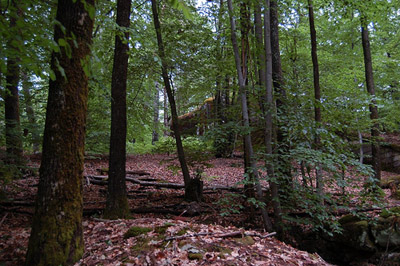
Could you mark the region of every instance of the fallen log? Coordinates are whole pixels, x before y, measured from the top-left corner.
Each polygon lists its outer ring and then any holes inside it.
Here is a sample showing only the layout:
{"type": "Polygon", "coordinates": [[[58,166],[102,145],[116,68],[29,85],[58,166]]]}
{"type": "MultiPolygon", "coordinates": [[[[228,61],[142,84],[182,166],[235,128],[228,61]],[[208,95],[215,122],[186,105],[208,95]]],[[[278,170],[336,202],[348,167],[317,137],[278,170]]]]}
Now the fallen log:
{"type": "MultiPolygon", "coordinates": [[[[139,208],[131,209],[130,212],[134,214],[146,214],[150,213],[163,214],[168,214],[177,215],[181,214],[181,211],[176,209],[172,209],[160,208],[152,207],[146,208],[143,207],[139,208]]],[[[83,214],[84,216],[88,216],[96,214],[102,214],[104,210],[104,208],[92,208],[88,209],[85,209],[83,210],[83,214]]]]}
{"type": "MultiPolygon", "coordinates": [[[[136,178],[130,177],[126,177],[126,181],[127,181],[144,186],[150,186],[158,188],[182,189],[184,189],[185,188],[184,184],[173,183],[153,182],[143,181],[141,180],[136,178]]],[[[108,176],[96,175],[85,176],[90,181],[88,182],[99,185],[106,185],[107,183],[106,179],[108,179],[108,176]]],[[[202,189],[205,190],[209,190],[213,191],[218,190],[224,190],[234,192],[240,192],[243,190],[240,188],[224,186],[216,185],[214,186],[206,186],[202,189]]]]}
{"type": "MultiPolygon", "coordinates": [[[[126,174],[134,175],[145,176],[150,175],[150,173],[144,170],[126,170],[126,174]]],[[[108,173],[109,169],[108,168],[104,168],[102,169],[96,169],[100,174],[104,174],[108,173]]]]}

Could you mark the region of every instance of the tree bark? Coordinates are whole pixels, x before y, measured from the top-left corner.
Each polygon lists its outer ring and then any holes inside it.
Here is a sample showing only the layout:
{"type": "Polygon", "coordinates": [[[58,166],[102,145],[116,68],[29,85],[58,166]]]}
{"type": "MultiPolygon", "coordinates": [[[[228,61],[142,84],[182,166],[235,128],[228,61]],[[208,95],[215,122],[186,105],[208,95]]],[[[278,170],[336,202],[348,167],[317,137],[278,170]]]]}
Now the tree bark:
{"type": "MultiPolygon", "coordinates": [[[[248,128],[250,127],[248,111],[245,81],[244,76],[243,78],[242,68],[237,41],[235,20],[233,16],[233,11],[232,0],[227,0],[230,19],[231,35],[231,39],[234,52],[235,63],[239,82],[240,97],[241,103],[243,123],[244,127],[248,128]]],[[[264,202],[263,197],[263,193],[258,178],[258,174],[256,165],[253,157],[254,155],[251,137],[250,133],[246,133],[244,137],[245,147],[246,151],[245,151],[248,158],[249,171],[254,175],[254,179],[256,183],[257,196],[258,200],[264,202]]],[[[272,231],[272,224],[269,217],[265,207],[261,207],[261,210],[264,223],[264,226],[267,231],[272,231]]]]}
{"type": "MultiPolygon", "coordinates": [[[[314,19],[313,4],[312,0],[308,0],[309,18],[310,31],[311,45],[311,52],[313,67],[314,92],[314,114],[316,126],[315,131],[316,129],[314,141],[315,149],[318,150],[320,149],[321,142],[319,134],[319,129],[322,121],[321,112],[321,97],[319,77],[319,68],[317,52],[317,48],[316,33],[314,19]]],[[[321,169],[321,165],[317,163],[315,171],[316,173],[317,190],[320,195],[324,194],[323,193],[323,183],[321,169]]]]}
{"type": "Polygon", "coordinates": [[[186,160],[181,138],[181,133],[180,133],[178,116],[177,112],[176,105],[169,78],[168,73],[168,66],[165,57],[165,53],[164,46],[162,38],[160,21],[159,21],[157,1],[155,0],[151,0],[152,5],[153,19],[156,33],[157,37],[158,48],[158,52],[161,59],[162,67],[162,75],[165,87],[170,105],[171,114],[172,118],[172,128],[176,141],[178,157],[180,163],[185,185],[185,200],[192,201],[200,201],[202,197],[200,188],[201,184],[200,180],[190,177],[190,175],[186,160]]]}
{"type": "Polygon", "coordinates": [[[93,24],[93,18],[90,14],[94,14],[94,0],[86,0],[84,5],[81,1],[59,0],[58,5],[56,19],[59,23],[55,25],[54,41],[59,44],[61,39],[66,41],[71,53],[67,53],[65,48],[61,45],[60,52],[52,52],[51,67],[56,76],[56,80],[50,80],[46,119],[44,135],[42,160],[40,170],[40,177],[31,234],[27,252],[26,265],[70,265],[79,260],[83,254],[84,248],[82,222],[82,184],[84,160],[84,148],[88,87],[88,78],[83,69],[88,68],[93,24]],[[64,71],[60,72],[61,67],[64,71]]]}
{"type": "Polygon", "coordinates": [[[164,119],[163,117],[164,129],[164,137],[170,136],[169,135],[169,127],[168,110],[168,96],[166,92],[166,90],[164,87],[163,93],[163,97],[164,97],[163,101],[164,119]]]}
{"type": "MultiPolygon", "coordinates": [[[[22,146],[22,134],[20,126],[20,121],[18,85],[20,80],[19,51],[19,45],[22,45],[19,38],[7,40],[7,53],[8,51],[7,62],[6,85],[4,96],[5,116],[6,149],[7,159],[7,163],[19,165],[22,163],[22,157],[23,153],[22,146]]],[[[16,36],[20,35],[17,25],[18,17],[21,15],[18,9],[18,0],[12,0],[10,4],[10,11],[9,16],[10,24],[10,31],[16,36]]]]}
{"type": "Polygon", "coordinates": [[[35,154],[39,152],[40,148],[40,139],[39,130],[37,127],[36,122],[35,113],[32,102],[32,96],[30,90],[31,84],[28,77],[26,73],[22,73],[22,84],[23,92],[25,100],[25,110],[27,114],[29,125],[29,130],[32,136],[33,153],[35,154]]]}
{"type": "Polygon", "coordinates": [[[158,140],[159,140],[159,136],[158,132],[159,124],[159,86],[158,82],[155,82],[155,89],[156,89],[154,97],[153,108],[153,124],[152,141],[152,145],[155,145],[158,140]]]}
{"type": "Polygon", "coordinates": [[[279,165],[279,169],[276,169],[282,177],[281,187],[285,186],[284,190],[291,194],[292,184],[292,175],[291,170],[292,166],[290,160],[287,155],[290,153],[288,141],[285,136],[287,136],[287,130],[285,129],[287,124],[287,100],[282,69],[280,52],[279,37],[279,21],[277,0],[270,0],[270,20],[272,65],[272,72],[273,84],[276,95],[275,101],[276,105],[276,144],[275,150],[277,150],[277,162],[279,165]]]}
{"type": "Polygon", "coordinates": [[[131,0],[117,0],[117,15],[116,22],[118,26],[124,29],[124,35],[115,34],[115,44],[111,90],[111,127],[110,146],[109,169],[109,178],[107,203],[104,216],[110,219],[127,218],[130,216],[129,206],[127,197],[125,177],[126,161],[126,139],[127,129],[126,106],[126,95],[127,79],[128,61],[129,57],[128,52],[129,48],[128,44],[129,36],[128,28],[130,23],[130,18],[131,0]]]}
{"type": "Polygon", "coordinates": [[[380,181],[381,177],[381,161],[380,156],[379,133],[378,111],[377,104],[375,97],[375,89],[373,75],[372,61],[370,45],[368,27],[365,17],[361,18],[361,24],[362,42],[364,58],[365,73],[367,90],[370,95],[372,99],[369,105],[370,114],[370,118],[373,124],[371,129],[372,143],[371,141],[372,155],[372,162],[373,168],[375,172],[375,179],[380,181]]]}
{"type": "MultiPolygon", "coordinates": [[[[270,0],[265,0],[264,17],[264,32],[265,54],[265,81],[264,81],[266,92],[266,99],[264,111],[265,113],[265,136],[266,154],[272,156],[273,154],[273,147],[272,145],[274,133],[273,120],[272,113],[274,109],[273,96],[273,80],[271,41],[270,12],[270,0]]],[[[273,163],[271,161],[266,163],[268,176],[272,179],[269,182],[271,190],[272,201],[274,210],[275,227],[279,235],[283,234],[282,233],[282,213],[280,201],[279,196],[279,186],[275,179],[275,171],[273,163]]]]}

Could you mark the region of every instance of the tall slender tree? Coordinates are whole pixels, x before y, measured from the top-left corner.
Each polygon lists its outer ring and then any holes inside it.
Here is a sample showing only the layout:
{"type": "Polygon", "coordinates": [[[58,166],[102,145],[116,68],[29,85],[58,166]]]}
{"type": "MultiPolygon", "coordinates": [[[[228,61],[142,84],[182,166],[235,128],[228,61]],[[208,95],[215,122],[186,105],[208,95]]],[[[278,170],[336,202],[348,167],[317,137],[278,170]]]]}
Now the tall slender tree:
{"type": "Polygon", "coordinates": [[[88,78],[85,72],[88,68],[94,16],[95,12],[94,0],[78,1],[58,0],[54,37],[54,41],[60,45],[60,52],[52,52],[51,63],[51,68],[57,79],[50,80],[43,145],[42,161],[40,168],[40,177],[31,234],[29,242],[26,260],[26,265],[70,265],[80,259],[84,250],[82,219],[83,206],[82,191],[82,184],[84,160],[84,149],[88,88],[88,78]]]}
{"type": "Polygon", "coordinates": [[[11,37],[7,42],[7,62],[6,85],[4,96],[5,107],[6,145],[7,159],[8,163],[18,164],[22,163],[22,134],[20,126],[20,114],[18,84],[19,86],[20,78],[19,51],[22,44],[20,31],[17,25],[17,21],[21,15],[21,11],[19,5],[19,0],[12,0],[10,3],[9,22],[12,39],[11,37]]]}
{"type": "Polygon", "coordinates": [[[156,143],[159,139],[159,135],[158,131],[159,125],[159,105],[160,107],[159,100],[160,96],[159,95],[159,86],[158,82],[155,82],[155,91],[153,105],[153,124],[152,141],[152,145],[155,145],[156,143]]]}
{"type": "MultiPolygon", "coordinates": [[[[272,146],[274,135],[274,125],[272,113],[274,112],[273,93],[273,74],[272,55],[271,42],[270,9],[270,1],[266,0],[264,10],[264,32],[265,54],[265,73],[264,77],[265,93],[264,113],[265,117],[265,136],[266,154],[272,156],[273,154],[273,144],[272,146]]],[[[282,219],[282,213],[279,196],[279,186],[275,179],[275,171],[274,166],[270,161],[267,165],[267,173],[271,179],[270,183],[275,222],[275,227],[280,236],[282,233],[282,227],[281,223],[282,219]]]]}
{"type": "MultiPolygon", "coordinates": [[[[309,22],[310,29],[311,47],[311,52],[313,67],[314,94],[314,117],[316,125],[315,131],[316,129],[314,140],[315,149],[320,149],[321,141],[318,130],[320,127],[322,121],[321,110],[321,93],[319,75],[319,68],[317,52],[317,40],[315,26],[314,17],[313,2],[312,0],[308,0],[309,22]]],[[[323,183],[321,169],[321,165],[318,163],[315,170],[316,174],[317,189],[319,194],[323,194],[323,183]]]]}
{"type": "MultiPolygon", "coordinates": [[[[38,154],[39,150],[40,140],[40,136],[37,128],[36,127],[36,119],[32,101],[33,96],[31,93],[31,82],[29,82],[29,79],[27,74],[25,73],[21,73],[22,79],[22,85],[23,93],[25,100],[25,111],[27,115],[29,124],[29,129],[32,136],[33,152],[38,154]]],[[[25,133],[25,128],[24,131],[25,133]]]]}
{"type": "MultiPolygon", "coordinates": [[[[240,94],[240,98],[242,111],[242,115],[243,123],[244,127],[249,128],[250,126],[249,116],[247,103],[246,88],[244,76],[238,46],[236,34],[236,25],[233,13],[233,8],[232,1],[228,0],[228,9],[230,20],[231,34],[231,38],[234,54],[236,69],[238,77],[240,94]]],[[[258,174],[256,164],[254,160],[254,155],[251,136],[248,132],[244,136],[245,147],[246,151],[245,151],[248,162],[249,170],[253,174],[256,185],[257,196],[258,200],[263,201],[263,194],[261,186],[258,179],[258,174]]],[[[265,229],[268,231],[272,231],[272,224],[269,217],[265,207],[261,207],[261,210],[265,229]]]]}
{"type": "Polygon", "coordinates": [[[111,90],[111,126],[110,147],[109,170],[108,192],[107,203],[104,216],[111,219],[124,218],[128,218],[130,214],[126,188],[126,144],[127,126],[126,103],[126,98],[127,76],[129,55],[128,54],[129,46],[128,42],[129,38],[128,28],[130,24],[130,20],[131,0],[117,0],[117,15],[116,22],[119,28],[124,30],[123,34],[116,34],[115,39],[114,59],[113,64],[111,90]]]}
{"type": "Polygon", "coordinates": [[[372,139],[371,142],[373,167],[375,174],[375,179],[380,180],[381,178],[381,161],[380,157],[379,130],[379,126],[378,117],[379,119],[377,104],[375,97],[375,88],[373,74],[372,61],[370,44],[369,37],[368,25],[367,20],[364,15],[361,20],[361,27],[362,43],[364,59],[365,73],[367,91],[370,95],[372,99],[369,105],[370,114],[370,118],[373,124],[371,130],[371,135],[372,139]]]}
{"type": "Polygon", "coordinates": [[[164,86],[163,93],[163,118],[164,130],[164,134],[163,132],[164,137],[169,136],[169,129],[168,131],[169,125],[168,108],[168,95],[167,95],[165,87],[164,86]]]}
{"type": "Polygon", "coordinates": [[[189,201],[200,201],[202,197],[202,181],[196,178],[191,178],[184,151],[181,137],[181,133],[179,127],[179,122],[175,100],[170,80],[168,73],[168,66],[166,60],[164,45],[162,37],[161,27],[158,12],[158,5],[156,0],[151,0],[152,6],[153,20],[156,33],[157,36],[158,52],[161,59],[162,78],[163,78],[165,89],[168,96],[168,100],[170,104],[171,115],[172,119],[172,129],[175,137],[178,156],[178,159],[180,163],[185,185],[185,199],[189,201]]]}
{"type": "Polygon", "coordinates": [[[279,166],[276,170],[278,174],[282,177],[281,188],[284,184],[286,191],[290,193],[292,182],[291,167],[291,162],[288,155],[289,153],[289,147],[287,139],[286,121],[287,113],[287,103],[286,90],[284,86],[284,80],[282,68],[279,35],[279,22],[278,5],[277,0],[270,0],[270,31],[272,62],[272,72],[273,84],[275,92],[276,114],[277,112],[276,123],[276,136],[275,151],[277,154],[279,166]]]}

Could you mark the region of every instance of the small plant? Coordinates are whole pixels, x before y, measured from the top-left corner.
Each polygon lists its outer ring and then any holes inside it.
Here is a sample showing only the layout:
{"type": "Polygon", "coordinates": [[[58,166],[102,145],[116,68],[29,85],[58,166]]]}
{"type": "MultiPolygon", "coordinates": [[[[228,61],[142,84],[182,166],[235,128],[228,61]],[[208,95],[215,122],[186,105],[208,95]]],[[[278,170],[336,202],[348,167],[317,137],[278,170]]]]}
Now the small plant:
{"type": "Polygon", "coordinates": [[[222,217],[231,215],[232,214],[239,214],[240,212],[244,207],[240,202],[243,197],[244,199],[244,195],[230,193],[225,196],[218,201],[217,204],[221,206],[221,212],[220,214],[222,217]]]}

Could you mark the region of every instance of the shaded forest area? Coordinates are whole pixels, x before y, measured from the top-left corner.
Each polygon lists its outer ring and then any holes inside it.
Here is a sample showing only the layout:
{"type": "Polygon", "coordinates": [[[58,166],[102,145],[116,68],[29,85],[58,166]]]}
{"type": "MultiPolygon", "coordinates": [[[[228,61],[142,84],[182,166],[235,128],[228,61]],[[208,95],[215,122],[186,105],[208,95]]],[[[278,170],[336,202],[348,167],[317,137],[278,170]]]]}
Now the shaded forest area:
{"type": "Polygon", "coordinates": [[[1,53],[0,72],[1,103],[0,168],[0,264],[15,265],[327,265],[331,263],[341,265],[390,265],[400,262],[400,114],[400,64],[399,43],[400,2],[375,0],[328,1],[322,0],[208,1],[54,0],[37,3],[33,1],[0,0],[1,53]]]}

